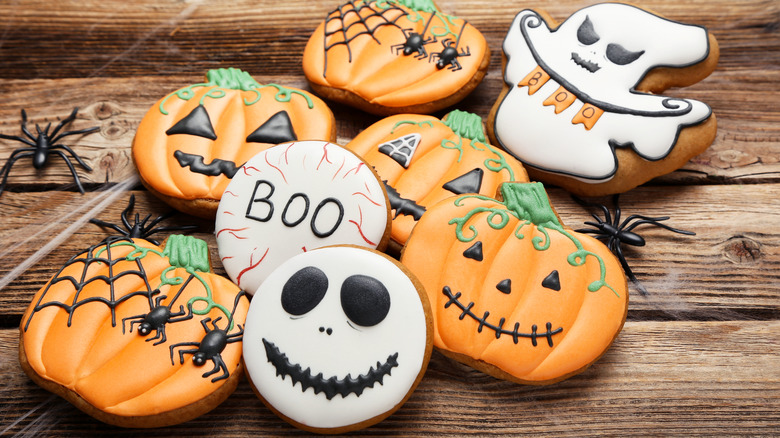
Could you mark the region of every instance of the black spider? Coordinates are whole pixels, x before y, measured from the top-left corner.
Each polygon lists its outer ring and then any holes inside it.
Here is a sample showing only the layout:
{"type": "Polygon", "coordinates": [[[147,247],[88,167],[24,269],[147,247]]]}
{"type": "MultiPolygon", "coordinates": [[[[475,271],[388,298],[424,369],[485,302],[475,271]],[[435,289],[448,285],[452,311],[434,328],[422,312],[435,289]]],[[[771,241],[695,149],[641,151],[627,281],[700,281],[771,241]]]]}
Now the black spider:
{"type": "Polygon", "coordinates": [[[207,324],[212,319],[208,317],[200,321],[206,333],[201,342],[184,342],[175,344],[170,346],[171,361],[174,365],[174,349],[178,347],[191,346],[196,348],[185,350],[179,350],[180,363],[184,364],[184,354],[193,354],[193,363],[197,366],[202,366],[210,359],[215,367],[201,376],[204,378],[208,377],[222,370],[223,374],[212,379],[212,382],[228,378],[229,372],[226,365],[221,357],[221,353],[229,343],[238,342],[242,340],[244,331],[242,326],[238,324],[239,331],[232,334],[226,333],[231,323],[228,323],[226,329],[221,329],[217,326],[217,322],[223,317],[216,318],[212,323],[213,329],[209,329],[207,324]]]}
{"type": "MultiPolygon", "coordinates": [[[[168,297],[165,295],[158,296],[155,300],[155,304],[148,313],[123,318],[122,323],[123,334],[124,334],[126,321],[130,320],[129,330],[132,334],[134,324],[138,324],[137,332],[143,336],[150,334],[152,330],[156,331],[155,336],[150,338],[146,339],[147,342],[158,339],[160,340],[152,345],[157,345],[167,341],[165,327],[167,323],[173,323],[190,319],[193,317],[190,307],[189,312],[185,311],[183,305],[179,305],[179,312],[172,312],[171,307],[178,296],[178,292],[169,305],[161,305],[161,301],[168,297]]],[[[155,290],[152,294],[153,295],[161,292],[159,290],[155,290]]],[[[186,285],[180,287],[180,292],[185,289],[186,285]]]]}
{"type": "Polygon", "coordinates": [[[78,108],[74,108],[71,114],[57,125],[50,134],[51,122],[43,130],[36,123],[37,137],[30,132],[27,127],[27,116],[25,110],[21,109],[21,129],[27,138],[23,137],[0,134],[0,138],[10,140],[18,141],[31,147],[22,147],[13,151],[0,171],[3,178],[0,188],[0,194],[2,194],[12,167],[19,158],[31,157],[34,169],[41,169],[46,165],[49,155],[53,153],[63,158],[70,170],[80,193],[85,193],[80,180],[73,165],[62,150],[68,152],[87,172],[92,170],[70,147],[56,143],[64,137],[74,135],[92,133],[100,128],[95,127],[72,131],[59,132],[64,126],[75,119],[78,108]]]}
{"type": "Polygon", "coordinates": [[[459,57],[468,56],[472,55],[467,47],[458,52],[457,47],[457,41],[455,42],[448,38],[442,41],[443,49],[441,52],[432,53],[429,58],[429,62],[437,58],[436,65],[437,69],[442,69],[447,67],[452,71],[457,71],[462,69],[462,67],[458,60],[459,57]]]}
{"type": "Polygon", "coordinates": [[[90,222],[99,226],[110,228],[129,238],[139,238],[144,239],[156,245],[160,245],[158,241],[149,238],[152,234],[165,231],[189,231],[197,228],[197,225],[154,227],[160,222],[174,215],[176,212],[172,211],[153,220],[147,226],[146,222],[150,219],[151,214],[147,215],[143,220],[140,220],[140,215],[136,212],[133,225],[131,225],[128,219],[129,212],[133,209],[135,200],[134,195],[131,195],[127,206],[121,214],[121,219],[125,229],[117,225],[93,218],[90,222]]]}
{"type": "Polygon", "coordinates": [[[630,215],[621,223],[621,211],[619,205],[619,195],[613,195],[614,217],[613,219],[608,208],[604,205],[587,202],[575,196],[571,197],[579,204],[586,207],[594,207],[600,209],[604,214],[604,220],[594,213],[590,214],[597,222],[585,221],[585,225],[593,227],[574,230],[581,233],[594,234],[596,238],[602,241],[618,258],[627,276],[635,285],[642,295],[647,295],[647,291],[632,272],[625,258],[621,245],[623,243],[634,246],[643,246],[647,243],[644,238],[632,231],[637,227],[646,224],[663,228],[676,233],[695,236],[694,232],[676,229],[659,222],[668,220],[670,216],[658,217],[651,217],[640,215],[630,215]]]}
{"type": "Polygon", "coordinates": [[[436,37],[432,36],[428,38],[423,38],[436,13],[435,11],[434,11],[423,29],[422,33],[412,32],[413,29],[402,29],[402,31],[406,37],[406,41],[403,43],[391,46],[391,50],[396,54],[402,51],[405,56],[411,55],[411,54],[416,52],[415,59],[423,59],[429,56],[424,46],[437,41],[436,37]]]}

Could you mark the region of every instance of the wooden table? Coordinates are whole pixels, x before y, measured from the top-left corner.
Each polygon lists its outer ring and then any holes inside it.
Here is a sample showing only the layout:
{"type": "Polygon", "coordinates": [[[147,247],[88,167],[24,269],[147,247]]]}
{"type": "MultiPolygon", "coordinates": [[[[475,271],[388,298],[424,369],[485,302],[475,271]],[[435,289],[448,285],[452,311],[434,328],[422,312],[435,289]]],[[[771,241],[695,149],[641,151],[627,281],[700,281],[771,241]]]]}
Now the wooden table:
{"type": "MultiPolygon", "coordinates": [[[[652,0],[641,4],[673,19],[707,26],[721,43],[720,67],[701,84],[668,93],[698,99],[711,104],[719,124],[715,144],[680,170],[626,193],[620,199],[624,214],[670,215],[669,225],[698,233],[694,238],[655,228],[639,229],[648,241],[647,247],[626,249],[627,258],[650,295],[632,293],[626,326],[608,353],[583,374],[547,387],[522,386],[488,377],[435,353],[420,385],[407,404],[391,417],[361,434],[456,434],[635,435],[679,434],[780,435],[780,103],[780,1],[652,0]]],[[[248,71],[259,80],[306,88],[300,57],[309,34],[336,2],[284,1],[21,0],[0,3],[0,133],[18,135],[21,109],[27,109],[31,123],[58,122],[77,105],[81,110],[71,129],[99,126],[100,132],[78,138],[73,147],[95,170],[77,170],[88,190],[84,196],[77,192],[64,161],[57,159],[47,168],[37,172],[23,159],[13,168],[7,191],[0,196],[0,276],[15,275],[0,293],[0,435],[150,436],[191,435],[287,435],[300,434],[265,408],[243,381],[234,395],[209,414],[179,426],[147,431],[124,430],[101,424],[30,382],[19,367],[17,353],[20,317],[33,295],[71,255],[107,237],[103,229],[82,221],[93,216],[116,222],[130,195],[126,192],[89,217],[88,210],[107,196],[106,187],[130,180],[135,173],[129,149],[139,120],[154,101],[173,90],[199,80],[210,68],[235,67],[248,71]],[[16,268],[63,231],[70,237],[35,264],[16,268]]],[[[485,34],[493,51],[488,77],[458,108],[486,116],[501,88],[500,45],[513,15],[525,6],[541,7],[560,20],[591,1],[521,2],[440,0],[437,5],[444,11],[467,19],[485,34]]],[[[346,107],[333,105],[342,145],[378,118],[346,107]]],[[[550,189],[552,201],[566,224],[578,228],[590,216],[562,190],[550,189]]],[[[136,211],[161,214],[170,210],[137,184],[130,184],[137,200],[136,211]]],[[[169,223],[199,225],[195,235],[208,240],[216,257],[212,223],[179,215],[169,223]]],[[[0,162],[4,162],[18,143],[0,140],[0,162]]]]}

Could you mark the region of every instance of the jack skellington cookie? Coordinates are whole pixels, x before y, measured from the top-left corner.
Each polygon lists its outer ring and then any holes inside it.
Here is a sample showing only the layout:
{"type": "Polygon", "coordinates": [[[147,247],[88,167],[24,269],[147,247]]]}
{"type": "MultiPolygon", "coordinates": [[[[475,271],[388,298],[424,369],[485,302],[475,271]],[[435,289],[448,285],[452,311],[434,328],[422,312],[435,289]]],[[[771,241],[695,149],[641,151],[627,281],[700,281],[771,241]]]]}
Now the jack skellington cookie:
{"type": "Polygon", "coordinates": [[[491,138],[526,164],[530,178],[561,186],[576,194],[592,196],[623,192],[656,177],[675,170],[706,149],[715,138],[716,122],[709,105],[692,99],[658,95],[670,87],[691,85],[705,78],[715,69],[719,54],[716,39],[703,27],[675,22],[634,6],[617,3],[606,3],[586,7],[576,12],[560,25],[542,12],[524,10],[517,15],[504,41],[504,88],[490,115],[488,126],[491,138]]]}
{"type": "Polygon", "coordinates": [[[310,37],[303,55],[304,73],[315,92],[322,97],[350,105],[375,114],[430,113],[454,104],[461,100],[475,88],[485,75],[491,54],[484,36],[464,19],[445,14],[438,9],[432,0],[347,0],[331,11],[310,37]]]}
{"type": "Polygon", "coordinates": [[[219,254],[228,275],[243,289],[251,294],[278,265],[296,254],[324,246],[338,244],[352,244],[383,250],[389,241],[390,205],[381,182],[373,169],[355,154],[335,144],[322,141],[298,141],[275,146],[255,156],[239,169],[226,189],[219,205],[215,226],[219,254]]]}
{"type": "Polygon", "coordinates": [[[432,331],[428,299],[416,278],[397,261],[377,251],[351,246],[332,246],[297,255],[278,267],[261,286],[252,300],[245,329],[244,360],[248,376],[257,394],[266,405],[288,422],[305,430],[323,433],[339,433],[370,426],[389,416],[407,400],[424,374],[430,356],[432,331]]]}

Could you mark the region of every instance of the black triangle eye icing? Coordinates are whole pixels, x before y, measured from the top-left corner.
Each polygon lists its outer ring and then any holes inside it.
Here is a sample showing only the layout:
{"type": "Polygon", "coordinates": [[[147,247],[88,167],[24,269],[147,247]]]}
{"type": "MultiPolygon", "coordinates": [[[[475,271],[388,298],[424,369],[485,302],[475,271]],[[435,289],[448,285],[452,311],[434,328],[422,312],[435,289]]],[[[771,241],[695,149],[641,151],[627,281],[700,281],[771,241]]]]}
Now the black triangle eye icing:
{"type": "Polygon", "coordinates": [[[217,139],[211,120],[204,106],[199,104],[196,108],[166,131],[166,135],[184,134],[202,137],[212,140],[217,139]]]}
{"type": "Polygon", "coordinates": [[[366,327],[375,326],[384,320],[388,313],[390,308],[390,294],[386,287],[378,280],[372,277],[358,274],[348,277],[344,282],[341,288],[341,302],[342,308],[345,314],[351,321],[359,326],[366,327]]]}
{"type": "Polygon", "coordinates": [[[577,31],[577,37],[580,42],[585,45],[591,45],[599,41],[600,37],[595,31],[594,26],[587,15],[585,20],[580,26],[577,31]]]}
{"type": "Polygon", "coordinates": [[[296,141],[298,137],[294,131],[290,117],[286,111],[279,111],[273,115],[246,138],[246,142],[277,144],[296,141]]]}
{"type": "Polygon", "coordinates": [[[618,65],[626,65],[631,63],[638,59],[640,56],[644,54],[644,51],[633,52],[626,49],[620,45],[611,43],[607,45],[606,54],[607,58],[612,62],[618,65]]]}
{"type": "Polygon", "coordinates": [[[291,276],[282,288],[281,299],[281,304],[284,310],[291,315],[298,316],[304,315],[316,307],[321,301],[327,292],[328,286],[328,279],[326,274],[321,270],[313,266],[309,266],[301,269],[291,276]]]}
{"type": "Polygon", "coordinates": [[[542,282],[541,285],[545,288],[550,289],[556,291],[560,291],[561,289],[559,274],[557,270],[553,270],[542,282]]]}

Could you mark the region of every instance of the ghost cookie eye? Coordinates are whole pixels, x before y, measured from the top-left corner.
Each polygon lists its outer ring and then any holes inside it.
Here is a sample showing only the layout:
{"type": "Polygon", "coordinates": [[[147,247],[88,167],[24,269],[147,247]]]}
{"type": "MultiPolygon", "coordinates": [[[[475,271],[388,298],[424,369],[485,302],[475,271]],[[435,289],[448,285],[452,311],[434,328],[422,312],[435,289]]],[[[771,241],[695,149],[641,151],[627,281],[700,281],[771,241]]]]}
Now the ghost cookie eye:
{"type": "Polygon", "coordinates": [[[357,274],[349,277],[344,281],[341,290],[341,302],[344,312],[351,321],[362,327],[369,327],[377,325],[384,320],[388,313],[390,308],[390,295],[386,287],[378,280],[369,276],[357,274]]]}
{"type": "Polygon", "coordinates": [[[300,316],[306,314],[317,306],[324,297],[328,287],[328,279],[326,274],[321,270],[312,266],[308,266],[294,273],[282,288],[281,299],[282,308],[288,313],[295,316],[300,316]]]}

